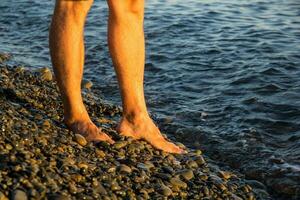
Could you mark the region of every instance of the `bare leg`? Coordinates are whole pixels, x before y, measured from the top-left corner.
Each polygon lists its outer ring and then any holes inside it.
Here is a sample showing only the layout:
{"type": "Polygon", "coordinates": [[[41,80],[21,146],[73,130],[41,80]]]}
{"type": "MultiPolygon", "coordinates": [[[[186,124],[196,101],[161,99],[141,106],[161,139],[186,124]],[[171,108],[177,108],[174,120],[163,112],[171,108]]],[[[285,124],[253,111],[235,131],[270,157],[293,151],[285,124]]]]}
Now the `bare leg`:
{"type": "Polygon", "coordinates": [[[106,141],[113,143],[110,137],[101,131],[91,120],[83,103],[81,92],[81,82],[83,73],[84,59],[84,35],[83,35],[85,20],[88,12],[93,2],[91,0],[83,1],[71,1],[57,0],[51,25],[49,43],[52,62],[54,71],[61,94],[64,108],[64,117],[66,125],[74,132],[79,133],[86,137],[87,140],[92,141],[106,141]]]}
{"type": "Polygon", "coordinates": [[[164,151],[174,153],[181,153],[184,151],[172,143],[165,140],[161,133],[148,114],[144,97],[143,81],[144,73],[145,49],[143,26],[144,4],[144,0],[122,0],[118,1],[114,0],[108,0],[109,9],[109,15],[108,38],[110,51],[115,69],[117,74],[120,89],[122,98],[123,110],[123,117],[118,127],[119,133],[126,136],[130,136],[136,139],[143,139],[147,141],[155,147],[164,151]]]}

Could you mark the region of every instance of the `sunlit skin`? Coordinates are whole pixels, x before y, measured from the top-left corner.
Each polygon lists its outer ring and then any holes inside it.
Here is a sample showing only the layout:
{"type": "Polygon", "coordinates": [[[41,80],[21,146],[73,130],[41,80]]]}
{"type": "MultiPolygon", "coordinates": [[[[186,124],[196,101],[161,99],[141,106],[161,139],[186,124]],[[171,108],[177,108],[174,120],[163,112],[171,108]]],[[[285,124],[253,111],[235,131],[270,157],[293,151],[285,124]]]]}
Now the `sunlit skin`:
{"type": "MultiPolygon", "coordinates": [[[[121,120],[118,126],[117,131],[122,135],[145,140],[151,144],[156,148],[171,153],[183,153],[184,151],[173,143],[169,142],[161,135],[160,131],[153,122],[148,113],[145,101],[143,84],[145,55],[145,48],[143,24],[144,12],[144,0],[108,0],[109,11],[108,32],[108,41],[110,53],[117,76],[122,100],[123,111],[121,120]]],[[[64,109],[64,121],[68,128],[74,132],[82,134],[89,141],[106,141],[110,143],[114,143],[114,141],[92,122],[83,103],[81,92],[81,82],[83,74],[84,60],[84,27],[87,14],[93,3],[91,0],[81,1],[57,0],[51,25],[49,42],[51,58],[56,78],[62,97],[64,109]]]]}

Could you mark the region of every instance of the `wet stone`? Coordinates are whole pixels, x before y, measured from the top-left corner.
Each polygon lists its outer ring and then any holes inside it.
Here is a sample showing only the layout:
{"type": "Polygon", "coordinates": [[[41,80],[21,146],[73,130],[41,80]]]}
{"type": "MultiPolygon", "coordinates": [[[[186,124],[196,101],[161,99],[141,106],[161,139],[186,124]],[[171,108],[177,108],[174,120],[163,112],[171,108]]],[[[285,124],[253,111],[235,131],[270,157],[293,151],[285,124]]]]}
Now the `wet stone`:
{"type": "Polygon", "coordinates": [[[114,146],[115,149],[119,149],[124,148],[127,144],[127,142],[125,141],[117,141],[119,142],[115,142],[113,146],[114,146]]]}
{"type": "Polygon", "coordinates": [[[83,80],[82,83],[82,87],[86,89],[90,89],[93,85],[93,83],[91,81],[87,80],[83,80]]]}
{"type": "Polygon", "coordinates": [[[97,149],[96,150],[96,155],[101,158],[105,157],[105,155],[106,155],[104,151],[97,149]]]}
{"type": "Polygon", "coordinates": [[[171,177],[170,182],[172,185],[173,186],[174,186],[181,188],[185,188],[183,189],[187,188],[187,184],[179,179],[180,178],[172,178],[171,177]]]}
{"type": "Polygon", "coordinates": [[[187,167],[190,168],[198,168],[198,166],[197,162],[196,162],[192,160],[191,160],[187,162],[187,167]]]}
{"type": "Polygon", "coordinates": [[[163,180],[167,180],[167,181],[171,179],[173,177],[169,174],[163,173],[156,173],[155,176],[162,179],[163,180]]]}
{"type": "Polygon", "coordinates": [[[70,200],[72,199],[68,196],[63,194],[51,194],[53,195],[49,195],[48,199],[51,200],[70,200]]]}
{"type": "Polygon", "coordinates": [[[195,161],[197,162],[197,164],[201,166],[202,165],[206,163],[204,159],[200,154],[199,157],[198,155],[195,161]]]}
{"type": "Polygon", "coordinates": [[[75,138],[76,142],[82,146],[83,146],[87,145],[87,141],[86,141],[85,137],[84,137],[80,134],[75,134],[75,138]]]}
{"type": "Polygon", "coordinates": [[[49,68],[42,68],[40,71],[41,75],[41,79],[45,81],[52,81],[53,77],[52,73],[49,68]]]}
{"type": "Polygon", "coordinates": [[[121,190],[121,188],[117,182],[113,182],[111,185],[111,189],[112,191],[116,191],[121,190]]]}
{"type": "Polygon", "coordinates": [[[184,170],[180,172],[179,175],[182,176],[186,181],[187,179],[187,181],[192,179],[193,177],[194,179],[194,174],[192,170],[184,170]]]}
{"type": "Polygon", "coordinates": [[[137,168],[148,171],[149,169],[150,171],[151,166],[144,163],[138,163],[137,166],[137,168]]]}
{"type": "Polygon", "coordinates": [[[128,166],[124,164],[123,164],[119,166],[119,171],[122,172],[127,173],[131,173],[132,171],[132,169],[128,166]]]}
{"type": "Polygon", "coordinates": [[[13,192],[12,199],[13,200],[27,200],[28,199],[27,195],[24,191],[20,190],[16,190],[13,192]]]}
{"type": "Polygon", "coordinates": [[[219,171],[219,176],[225,179],[230,179],[231,178],[231,174],[233,173],[226,171],[219,171]]]}
{"type": "Polygon", "coordinates": [[[0,190],[0,200],[8,200],[8,198],[4,195],[6,194],[3,194],[0,190]]]}
{"type": "Polygon", "coordinates": [[[172,194],[172,190],[168,187],[162,184],[160,187],[159,191],[162,195],[167,196],[173,195],[172,194]]]}

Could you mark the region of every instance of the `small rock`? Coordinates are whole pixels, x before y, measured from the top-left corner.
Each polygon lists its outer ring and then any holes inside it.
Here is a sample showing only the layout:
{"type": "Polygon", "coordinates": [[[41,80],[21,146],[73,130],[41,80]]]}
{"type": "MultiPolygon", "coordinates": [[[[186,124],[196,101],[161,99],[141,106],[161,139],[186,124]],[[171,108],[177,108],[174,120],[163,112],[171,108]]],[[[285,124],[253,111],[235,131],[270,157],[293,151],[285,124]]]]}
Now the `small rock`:
{"type": "Polygon", "coordinates": [[[124,164],[122,164],[119,166],[119,170],[120,172],[131,173],[132,171],[132,169],[128,166],[124,164]]]}
{"type": "Polygon", "coordinates": [[[117,182],[113,182],[111,185],[111,190],[116,191],[121,190],[121,188],[117,182]]]}
{"type": "Polygon", "coordinates": [[[6,145],[5,143],[5,148],[10,151],[11,149],[12,151],[13,147],[12,145],[7,143],[6,145]]]}
{"type": "Polygon", "coordinates": [[[48,198],[50,200],[70,200],[72,199],[68,196],[63,194],[51,194],[53,195],[49,195],[48,198]]]}
{"type": "Polygon", "coordinates": [[[92,82],[88,80],[84,80],[82,83],[82,87],[86,89],[90,89],[93,85],[93,83],[92,82]]]}
{"type": "Polygon", "coordinates": [[[49,120],[44,120],[43,124],[42,125],[47,128],[51,126],[51,124],[49,120]]]}
{"type": "Polygon", "coordinates": [[[196,156],[198,156],[202,155],[202,151],[201,150],[197,150],[194,152],[196,156]]]}
{"type": "Polygon", "coordinates": [[[78,166],[80,168],[88,169],[88,165],[85,163],[79,163],[78,166]]]}
{"type": "Polygon", "coordinates": [[[225,179],[230,179],[232,177],[231,172],[223,171],[219,171],[219,176],[225,179]]]}
{"type": "Polygon", "coordinates": [[[0,53],[0,63],[4,62],[10,59],[11,57],[11,55],[9,54],[4,54],[6,53],[2,54],[4,53],[0,53]]]}
{"type": "Polygon", "coordinates": [[[126,146],[127,144],[127,142],[125,141],[119,141],[114,143],[114,148],[116,149],[120,149],[126,146]]]}
{"type": "Polygon", "coordinates": [[[160,187],[159,191],[162,195],[167,196],[173,195],[172,194],[172,190],[168,187],[162,184],[160,187]]]}
{"type": "Polygon", "coordinates": [[[156,173],[155,176],[162,179],[167,181],[171,179],[172,178],[171,175],[170,175],[166,173],[156,173]]]}
{"type": "Polygon", "coordinates": [[[178,174],[184,178],[184,179],[188,181],[189,180],[195,177],[194,176],[194,175],[192,170],[184,170],[178,174]]]}
{"type": "Polygon", "coordinates": [[[197,162],[196,162],[192,160],[191,160],[187,162],[187,167],[190,168],[198,168],[198,166],[197,162]]]}
{"type": "Polygon", "coordinates": [[[105,157],[105,155],[106,155],[104,151],[97,149],[96,150],[96,155],[101,158],[105,157]]]}
{"type": "Polygon", "coordinates": [[[163,166],[162,169],[166,172],[170,174],[174,174],[174,169],[170,166],[163,166]]]}
{"type": "Polygon", "coordinates": [[[0,200],[8,200],[8,199],[0,190],[0,200]]]}
{"type": "Polygon", "coordinates": [[[137,166],[137,168],[147,171],[151,170],[149,169],[151,168],[155,165],[148,165],[145,163],[138,163],[137,166]]]}
{"type": "Polygon", "coordinates": [[[107,195],[107,192],[103,185],[100,183],[99,184],[95,189],[96,192],[102,195],[107,195]]]}
{"type": "Polygon", "coordinates": [[[84,137],[80,134],[75,134],[75,138],[76,142],[82,146],[83,146],[87,145],[87,141],[86,141],[85,137],[84,137]]]}
{"type": "Polygon", "coordinates": [[[201,166],[202,165],[206,163],[204,159],[200,154],[199,157],[198,155],[195,161],[197,162],[197,164],[201,166]]]}
{"type": "Polygon", "coordinates": [[[14,191],[13,194],[12,199],[15,200],[27,200],[28,199],[27,194],[23,191],[18,189],[14,191]]]}
{"type": "Polygon", "coordinates": [[[172,178],[171,177],[170,182],[172,185],[173,186],[174,186],[181,188],[185,188],[183,189],[187,188],[187,184],[179,179],[180,178],[172,178]]]}
{"type": "Polygon", "coordinates": [[[45,67],[40,70],[41,75],[41,79],[45,81],[52,81],[53,79],[52,73],[49,68],[45,67]]]}

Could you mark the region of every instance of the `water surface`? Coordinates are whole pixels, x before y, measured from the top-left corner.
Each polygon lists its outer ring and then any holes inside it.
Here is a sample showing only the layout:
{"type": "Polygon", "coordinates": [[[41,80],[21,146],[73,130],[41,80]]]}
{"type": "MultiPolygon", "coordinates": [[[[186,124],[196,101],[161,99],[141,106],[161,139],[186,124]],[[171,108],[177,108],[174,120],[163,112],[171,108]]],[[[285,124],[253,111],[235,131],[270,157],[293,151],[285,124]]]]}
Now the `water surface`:
{"type": "MultiPolygon", "coordinates": [[[[248,179],[260,180],[268,187],[269,191],[287,194],[290,199],[297,199],[300,195],[300,48],[300,2],[295,0],[256,0],[250,1],[240,0],[224,1],[203,0],[172,1],[152,0],[146,4],[145,28],[147,51],[145,86],[148,105],[163,131],[167,132],[170,137],[191,147],[204,149],[206,154],[224,164],[245,174],[248,179]]],[[[20,0],[14,1],[2,0],[0,6],[0,52],[11,52],[14,56],[13,62],[20,63],[33,68],[50,66],[47,36],[54,1],[20,0]]],[[[96,83],[95,88],[100,89],[104,98],[114,103],[120,104],[116,79],[109,56],[106,43],[107,9],[105,1],[96,1],[88,17],[85,36],[86,40],[86,60],[85,77],[96,83]]],[[[280,198],[276,194],[273,198],[280,198]]]]}

